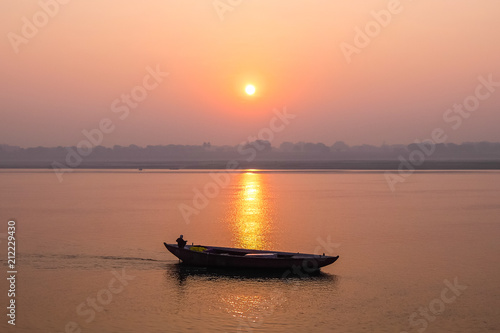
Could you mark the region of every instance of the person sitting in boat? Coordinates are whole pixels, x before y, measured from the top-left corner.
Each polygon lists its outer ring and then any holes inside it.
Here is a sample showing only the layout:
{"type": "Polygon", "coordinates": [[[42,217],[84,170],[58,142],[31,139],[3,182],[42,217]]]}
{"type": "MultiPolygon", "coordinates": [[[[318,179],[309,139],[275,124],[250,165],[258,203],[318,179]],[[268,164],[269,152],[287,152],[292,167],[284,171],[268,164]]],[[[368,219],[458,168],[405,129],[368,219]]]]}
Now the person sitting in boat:
{"type": "Polygon", "coordinates": [[[182,249],[183,248],[184,248],[187,242],[187,241],[183,239],[183,235],[180,235],[180,236],[176,241],[178,245],[178,248],[182,249]]]}

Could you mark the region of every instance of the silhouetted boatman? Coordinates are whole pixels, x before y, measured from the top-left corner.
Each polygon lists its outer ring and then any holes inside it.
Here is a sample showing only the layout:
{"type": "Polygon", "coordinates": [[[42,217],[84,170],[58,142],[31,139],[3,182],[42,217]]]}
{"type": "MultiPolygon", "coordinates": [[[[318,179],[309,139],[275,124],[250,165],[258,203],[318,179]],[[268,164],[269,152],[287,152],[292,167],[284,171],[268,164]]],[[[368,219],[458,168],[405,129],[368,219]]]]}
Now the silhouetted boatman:
{"type": "Polygon", "coordinates": [[[183,235],[180,235],[180,236],[176,241],[178,245],[178,248],[182,249],[183,248],[184,248],[187,242],[183,239],[183,235]]]}

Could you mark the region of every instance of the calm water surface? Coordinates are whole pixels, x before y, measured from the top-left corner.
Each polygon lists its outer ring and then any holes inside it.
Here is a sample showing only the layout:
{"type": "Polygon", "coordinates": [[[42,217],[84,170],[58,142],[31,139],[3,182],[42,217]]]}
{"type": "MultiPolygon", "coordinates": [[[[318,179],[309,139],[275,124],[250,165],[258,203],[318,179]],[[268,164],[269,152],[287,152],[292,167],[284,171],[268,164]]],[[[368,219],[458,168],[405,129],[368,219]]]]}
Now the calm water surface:
{"type": "MultiPolygon", "coordinates": [[[[210,171],[93,171],[66,173],[61,184],[52,172],[2,170],[0,174],[0,261],[6,277],[7,220],[14,218],[17,222],[17,262],[16,327],[9,326],[4,311],[0,325],[1,332],[62,332],[72,330],[86,332],[304,332],[480,332],[500,331],[500,172],[426,172],[414,174],[391,193],[382,172],[272,172],[249,171],[231,174],[223,188],[214,185],[210,171]],[[236,271],[219,271],[183,267],[163,246],[164,241],[173,242],[182,233],[189,243],[341,255],[336,263],[323,269],[321,275],[306,277],[292,273],[285,278],[280,274],[267,275],[236,271]],[[445,280],[463,287],[452,291],[445,280]]],[[[3,310],[7,305],[7,282],[3,277],[0,284],[0,300],[3,310]]]]}

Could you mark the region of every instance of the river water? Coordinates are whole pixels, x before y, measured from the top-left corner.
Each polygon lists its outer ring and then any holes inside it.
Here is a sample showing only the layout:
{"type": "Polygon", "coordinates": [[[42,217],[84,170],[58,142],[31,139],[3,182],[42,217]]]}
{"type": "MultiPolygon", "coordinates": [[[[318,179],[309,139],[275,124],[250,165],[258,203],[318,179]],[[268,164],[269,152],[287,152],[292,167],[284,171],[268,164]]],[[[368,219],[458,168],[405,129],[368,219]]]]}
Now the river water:
{"type": "Polygon", "coordinates": [[[500,330],[500,172],[416,172],[391,191],[382,172],[344,171],[267,171],[255,170],[218,174],[209,170],[91,170],[67,172],[61,181],[49,170],[1,170],[0,175],[0,250],[3,275],[7,278],[7,223],[13,219],[16,223],[16,326],[8,325],[9,285],[4,277],[0,284],[0,300],[4,312],[0,325],[1,332],[378,332],[479,332],[500,330]],[[173,243],[180,234],[190,243],[198,244],[340,255],[338,262],[324,268],[319,275],[305,276],[297,271],[285,275],[185,267],[162,246],[164,241],[173,243]]]}

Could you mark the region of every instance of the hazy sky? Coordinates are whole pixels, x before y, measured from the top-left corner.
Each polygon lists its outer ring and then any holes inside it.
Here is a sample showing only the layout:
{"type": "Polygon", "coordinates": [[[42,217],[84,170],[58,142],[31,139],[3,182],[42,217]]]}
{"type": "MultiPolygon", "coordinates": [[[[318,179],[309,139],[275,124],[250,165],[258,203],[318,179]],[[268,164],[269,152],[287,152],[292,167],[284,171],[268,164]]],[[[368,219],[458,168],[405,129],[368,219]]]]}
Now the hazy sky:
{"type": "Polygon", "coordinates": [[[176,0],[127,1],[123,0],[59,0],[28,1],[2,0],[0,6],[0,143],[24,146],[75,145],[84,138],[82,131],[97,128],[102,119],[110,118],[115,130],[104,134],[103,145],[199,144],[206,140],[216,144],[237,144],[266,127],[274,116],[273,108],[285,108],[296,116],[284,130],[276,134],[274,144],[284,141],[302,141],[332,143],[340,139],[351,144],[409,143],[429,138],[433,128],[442,127],[453,142],[490,140],[500,142],[500,87],[478,87],[480,76],[500,82],[500,0],[401,0],[399,7],[396,0],[301,0],[176,0]],[[442,118],[448,109],[466,99],[473,104],[477,88],[482,99],[477,109],[466,116],[448,113],[447,121],[442,118]],[[134,92],[140,103],[126,105],[121,97],[134,92]],[[256,95],[246,97],[244,89],[248,83],[256,86],[256,95]],[[159,83],[148,73],[157,68],[170,75],[157,77],[159,83]],[[357,36],[359,29],[367,28],[370,36],[357,36]],[[40,3],[45,3],[49,15],[44,13],[40,3]],[[378,24],[372,11],[378,12],[378,24]],[[218,12],[213,3],[220,4],[218,12]]]}

